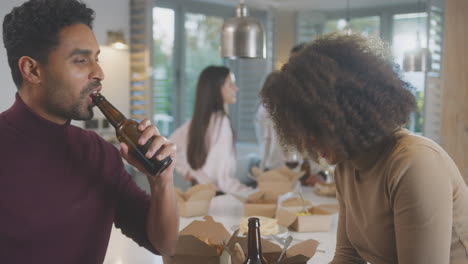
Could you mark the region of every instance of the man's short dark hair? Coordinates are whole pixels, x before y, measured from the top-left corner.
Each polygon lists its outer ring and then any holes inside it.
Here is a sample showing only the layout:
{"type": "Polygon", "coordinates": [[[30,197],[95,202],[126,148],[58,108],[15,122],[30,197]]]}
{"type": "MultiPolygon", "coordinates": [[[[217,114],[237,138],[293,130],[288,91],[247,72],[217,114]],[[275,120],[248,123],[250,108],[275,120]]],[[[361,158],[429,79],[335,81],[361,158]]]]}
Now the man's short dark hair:
{"type": "Polygon", "coordinates": [[[11,69],[13,79],[18,89],[21,85],[23,80],[21,73],[18,67],[18,60],[23,56],[28,56],[46,65],[48,56],[51,50],[59,44],[58,35],[63,28],[76,24],[83,24],[91,28],[94,17],[94,11],[78,0],[29,0],[20,6],[14,8],[10,13],[5,16],[3,23],[3,41],[7,52],[8,62],[11,69]]]}

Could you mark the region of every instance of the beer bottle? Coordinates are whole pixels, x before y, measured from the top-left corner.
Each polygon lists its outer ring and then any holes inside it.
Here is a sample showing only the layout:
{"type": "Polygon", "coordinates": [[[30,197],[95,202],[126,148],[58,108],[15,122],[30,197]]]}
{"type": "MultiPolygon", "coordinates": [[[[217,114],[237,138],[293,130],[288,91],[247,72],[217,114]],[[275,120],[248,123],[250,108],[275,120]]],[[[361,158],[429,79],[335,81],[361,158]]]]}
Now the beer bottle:
{"type": "Polygon", "coordinates": [[[258,218],[249,218],[248,221],[248,254],[247,258],[244,263],[245,264],[266,264],[268,263],[265,259],[262,254],[261,242],[260,229],[260,223],[258,218]]]}
{"type": "Polygon", "coordinates": [[[158,176],[161,172],[171,164],[173,158],[167,157],[162,160],[156,160],[155,156],[159,154],[160,150],[158,150],[149,160],[145,155],[154,139],[153,137],[147,141],[145,145],[138,144],[138,141],[142,133],[138,129],[139,124],[135,121],[127,118],[118,110],[103,96],[99,93],[92,94],[92,99],[94,103],[98,107],[115,129],[118,140],[125,143],[128,147],[129,154],[134,157],[143,165],[147,172],[154,176],[158,176]]]}

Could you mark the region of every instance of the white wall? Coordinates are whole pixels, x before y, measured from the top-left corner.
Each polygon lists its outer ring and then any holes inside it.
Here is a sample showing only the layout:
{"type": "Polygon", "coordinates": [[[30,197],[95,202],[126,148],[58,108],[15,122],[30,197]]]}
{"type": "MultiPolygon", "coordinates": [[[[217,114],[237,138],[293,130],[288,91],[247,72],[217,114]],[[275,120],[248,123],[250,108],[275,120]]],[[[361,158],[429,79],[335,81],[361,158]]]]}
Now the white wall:
{"type": "MultiPolygon", "coordinates": [[[[103,94],[107,96],[109,100],[125,114],[129,115],[129,58],[128,51],[121,51],[115,50],[105,47],[101,47],[102,53],[100,57],[102,66],[105,73],[106,78],[103,83],[103,94]]],[[[106,45],[106,32],[109,30],[120,30],[124,31],[125,37],[129,42],[129,0],[84,0],[85,3],[96,12],[96,17],[94,23],[94,31],[97,39],[100,45],[106,45]]],[[[0,78],[1,82],[0,95],[0,112],[4,111],[12,105],[16,89],[12,79],[6,56],[6,51],[3,45],[3,31],[1,36],[2,42],[0,50],[0,78]]],[[[0,19],[2,23],[5,15],[11,11],[13,7],[21,5],[24,1],[20,0],[0,0],[0,19]]],[[[95,110],[96,116],[101,116],[98,114],[95,110]]]]}
{"type": "Polygon", "coordinates": [[[296,33],[296,11],[292,10],[280,10],[276,9],[274,14],[276,19],[275,36],[275,55],[276,60],[274,65],[276,70],[278,70],[288,61],[291,48],[295,45],[296,33]]]}
{"type": "MultiPolygon", "coordinates": [[[[8,65],[7,57],[3,42],[3,30],[0,35],[1,37],[1,42],[2,42],[0,50],[0,109],[0,113],[7,109],[11,106],[14,100],[14,95],[16,91],[16,87],[13,82],[11,75],[10,69],[8,65]]],[[[3,19],[6,14],[10,12],[12,8],[20,3],[22,1],[14,0],[2,0],[0,3],[0,17],[3,26],[3,19]]]]}

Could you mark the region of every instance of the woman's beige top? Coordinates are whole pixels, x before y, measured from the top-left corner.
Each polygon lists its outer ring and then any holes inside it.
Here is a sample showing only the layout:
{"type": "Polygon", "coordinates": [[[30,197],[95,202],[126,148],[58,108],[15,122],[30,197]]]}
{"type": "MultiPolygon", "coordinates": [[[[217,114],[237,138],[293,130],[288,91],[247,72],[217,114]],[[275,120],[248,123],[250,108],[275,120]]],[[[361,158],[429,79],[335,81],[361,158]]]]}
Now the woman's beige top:
{"type": "Polygon", "coordinates": [[[191,120],[187,122],[180,127],[168,138],[177,145],[177,149],[176,153],[177,157],[175,168],[180,174],[185,175],[188,173],[200,183],[205,184],[210,183],[214,185],[216,189],[228,193],[232,193],[242,191],[248,191],[251,189],[243,184],[235,177],[236,163],[236,159],[233,141],[233,136],[229,119],[225,114],[219,113],[215,113],[210,117],[210,121],[206,135],[206,142],[209,148],[205,163],[202,167],[196,170],[192,169],[187,158],[188,134],[191,120]]]}
{"type": "Polygon", "coordinates": [[[377,147],[365,155],[355,160],[342,162],[336,168],[335,176],[340,207],[336,252],[332,264],[355,263],[389,264],[393,263],[406,264],[455,264],[468,263],[468,189],[457,167],[445,151],[435,143],[426,138],[411,134],[405,129],[398,131],[396,140],[384,146],[377,147]]]}

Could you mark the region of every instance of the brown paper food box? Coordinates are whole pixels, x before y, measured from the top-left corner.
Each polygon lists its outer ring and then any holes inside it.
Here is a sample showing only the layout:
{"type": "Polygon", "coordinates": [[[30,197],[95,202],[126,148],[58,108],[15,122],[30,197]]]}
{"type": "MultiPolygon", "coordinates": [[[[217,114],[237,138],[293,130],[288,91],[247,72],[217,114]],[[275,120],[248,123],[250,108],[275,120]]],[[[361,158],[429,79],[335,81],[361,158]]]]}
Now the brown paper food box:
{"type": "Polygon", "coordinates": [[[283,207],[285,207],[289,209],[296,208],[298,208],[302,209],[304,205],[307,208],[312,207],[312,202],[308,200],[303,200],[299,197],[292,197],[283,201],[282,202],[280,206],[283,207]]]}
{"type": "MultiPolygon", "coordinates": [[[[262,251],[263,255],[267,261],[271,264],[306,264],[309,259],[315,254],[318,245],[318,241],[310,239],[299,243],[289,248],[286,252],[286,256],[279,262],[277,261],[281,253],[282,248],[278,245],[264,239],[261,240],[262,246],[262,251]]],[[[232,236],[228,243],[228,247],[233,252],[235,243],[239,243],[243,250],[246,256],[248,252],[248,246],[247,237],[232,236]]],[[[232,264],[243,264],[234,261],[233,260],[232,264]]]]}
{"type": "Polygon", "coordinates": [[[332,215],[338,211],[338,205],[320,205],[314,207],[308,208],[308,212],[312,215],[304,215],[298,216],[296,213],[300,212],[303,209],[300,207],[283,207],[279,208],[276,217],[279,225],[289,227],[293,230],[299,232],[325,232],[330,230],[331,225],[331,221],[332,215]]]}
{"type": "Polygon", "coordinates": [[[205,221],[195,220],[182,230],[179,233],[179,239],[177,243],[175,256],[169,257],[163,256],[163,264],[195,264],[193,263],[213,264],[228,263],[229,256],[227,252],[223,251],[219,254],[222,249],[222,241],[224,240],[228,241],[230,237],[229,233],[221,223],[217,222],[210,216],[205,216],[205,221]],[[209,242],[212,245],[208,245],[205,241],[209,242]]]}
{"type": "Polygon", "coordinates": [[[302,177],[305,172],[295,172],[287,167],[281,167],[276,169],[262,172],[257,168],[253,168],[252,172],[254,176],[257,180],[259,191],[272,192],[283,194],[292,191],[296,185],[299,178],[302,177]]]}
{"type": "MultiPolygon", "coordinates": [[[[227,246],[232,253],[236,241],[241,246],[245,254],[247,254],[247,237],[238,237],[236,231],[231,237],[226,229],[221,223],[217,222],[210,216],[205,216],[205,221],[200,221],[196,220],[191,223],[179,233],[179,239],[177,243],[175,256],[171,257],[163,257],[163,264],[228,264],[230,259],[228,252],[224,250],[219,254],[223,240],[228,241],[227,246]],[[208,240],[211,246],[204,242],[208,240]]],[[[262,238],[262,250],[265,257],[272,264],[304,264],[315,254],[318,242],[314,240],[306,240],[291,247],[287,250],[286,255],[281,262],[276,262],[281,252],[282,248],[278,245],[262,238]]]]}
{"type": "Polygon", "coordinates": [[[240,196],[234,196],[244,203],[243,204],[244,212],[244,216],[263,216],[267,217],[274,218],[276,212],[277,206],[277,200],[280,193],[268,192],[257,192],[252,194],[246,198],[238,197],[240,196]]]}
{"type": "Polygon", "coordinates": [[[318,182],[315,187],[315,192],[319,195],[323,196],[336,197],[336,184],[334,183],[322,183],[318,182]]]}
{"type": "Polygon", "coordinates": [[[212,198],[215,196],[216,191],[214,187],[210,184],[199,184],[189,188],[184,194],[180,189],[176,188],[176,192],[178,203],[179,216],[185,217],[202,216],[207,214],[209,209],[212,198]]]}

